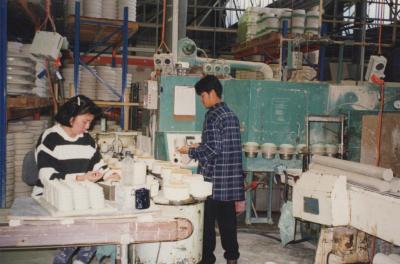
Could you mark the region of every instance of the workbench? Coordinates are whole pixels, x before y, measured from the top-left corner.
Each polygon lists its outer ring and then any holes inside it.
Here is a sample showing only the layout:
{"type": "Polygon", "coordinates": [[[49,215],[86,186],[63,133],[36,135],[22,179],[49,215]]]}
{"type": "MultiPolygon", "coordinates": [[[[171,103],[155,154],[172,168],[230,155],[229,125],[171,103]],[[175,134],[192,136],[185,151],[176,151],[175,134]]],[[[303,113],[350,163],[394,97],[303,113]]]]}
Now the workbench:
{"type": "Polygon", "coordinates": [[[170,241],[177,241],[190,237],[193,231],[192,223],[188,220],[183,218],[167,218],[161,216],[159,210],[152,210],[138,214],[139,213],[116,213],[104,215],[64,217],[53,217],[45,210],[32,198],[25,197],[16,199],[8,215],[8,224],[0,225],[0,248],[31,247],[54,247],[61,246],[114,244],[120,246],[121,263],[125,264],[128,263],[128,248],[129,244],[136,243],[170,241]]]}

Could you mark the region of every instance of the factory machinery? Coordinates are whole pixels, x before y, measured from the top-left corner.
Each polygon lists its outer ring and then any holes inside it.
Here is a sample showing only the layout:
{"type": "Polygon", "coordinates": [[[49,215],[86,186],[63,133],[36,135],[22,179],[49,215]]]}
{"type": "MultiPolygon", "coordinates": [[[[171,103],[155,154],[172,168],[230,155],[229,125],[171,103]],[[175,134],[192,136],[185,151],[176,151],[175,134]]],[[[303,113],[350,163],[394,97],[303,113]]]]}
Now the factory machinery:
{"type": "MultiPolygon", "coordinates": [[[[282,206],[280,186],[273,183],[276,173],[283,171],[290,176],[285,185],[294,185],[292,200],[285,203],[285,209],[289,208],[291,221],[295,223],[294,217],[323,225],[332,226],[350,226],[354,228],[328,229],[321,236],[352,238],[354,243],[351,248],[340,248],[346,244],[334,243],[318,246],[318,256],[332,258],[343,255],[352,255],[336,263],[356,263],[347,261],[356,259],[361,262],[365,259],[365,232],[397,244],[396,232],[389,233],[385,226],[387,220],[384,216],[392,203],[398,204],[398,197],[377,191],[372,186],[356,185],[342,174],[338,175],[312,170],[303,174],[310,162],[310,155],[325,155],[339,159],[360,160],[362,119],[366,115],[377,116],[380,96],[378,87],[369,83],[362,85],[333,85],[317,82],[278,82],[267,64],[206,58],[196,56],[201,51],[188,37],[178,41],[178,50],[176,54],[168,53],[160,53],[153,55],[157,78],[147,82],[144,99],[149,111],[150,121],[148,125],[154,144],[154,155],[156,159],[167,160],[180,166],[195,170],[196,162],[180,155],[174,150],[183,144],[199,143],[205,110],[194,90],[194,85],[204,73],[219,76],[224,88],[223,99],[237,115],[240,121],[243,147],[243,167],[246,174],[246,183],[249,187],[246,196],[246,223],[272,223],[272,208],[282,206]],[[314,197],[313,191],[321,193],[321,197],[336,197],[334,206],[339,206],[339,197],[351,197],[340,199],[340,208],[347,208],[346,214],[340,214],[340,224],[318,220],[333,201],[327,198],[316,201],[312,199],[305,202],[304,197],[314,197]],[[263,80],[242,80],[232,78],[236,72],[242,70],[262,73],[263,80]],[[258,207],[255,199],[263,191],[267,194],[262,211],[266,211],[265,215],[257,214],[258,207]],[[377,213],[370,222],[371,216],[363,215],[371,205],[377,206],[377,213]],[[336,192],[338,183],[343,191],[341,195],[328,190],[331,186],[336,192]],[[307,210],[315,210],[316,202],[319,207],[319,212],[307,213],[307,210]],[[298,191],[302,186],[306,190],[300,198],[298,191]],[[385,206],[378,203],[391,200],[385,206]],[[304,211],[303,205],[312,204],[304,211]],[[292,176],[300,180],[295,184],[292,176]],[[358,214],[358,218],[349,217],[358,214]],[[306,183],[307,179],[314,184],[306,183]]],[[[396,106],[400,86],[393,85],[385,91],[385,111],[398,116],[399,110],[396,106]]],[[[282,245],[294,238],[294,226],[283,232],[282,245]],[[287,237],[288,230],[293,232],[287,237]]],[[[359,167],[364,166],[359,163],[355,163],[359,167]]],[[[156,246],[152,245],[154,251],[156,246]]]]}

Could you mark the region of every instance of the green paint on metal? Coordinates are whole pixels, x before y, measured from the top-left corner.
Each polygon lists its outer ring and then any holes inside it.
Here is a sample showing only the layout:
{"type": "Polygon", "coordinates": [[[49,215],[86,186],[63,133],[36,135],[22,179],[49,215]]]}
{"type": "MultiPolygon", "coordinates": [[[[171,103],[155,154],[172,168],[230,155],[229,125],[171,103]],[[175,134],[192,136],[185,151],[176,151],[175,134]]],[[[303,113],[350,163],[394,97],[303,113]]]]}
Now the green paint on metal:
{"type": "MultiPolygon", "coordinates": [[[[284,144],[296,145],[300,143],[305,143],[305,115],[331,115],[346,114],[349,118],[349,156],[353,160],[359,159],[361,132],[360,118],[364,113],[365,108],[363,100],[369,102],[368,107],[373,107],[369,110],[377,110],[379,105],[378,97],[379,89],[373,85],[366,85],[362,87],[338,86],[330,86],[324,83],[297,83],[274,81],[252,80],[221,80],[224,88],[223,99],[237,115],[240,121],[242,134],[242,142],[254,141],[260,144],[270,142],[277,145],[284,144]]],[[[201,131],[206,110],[201,103],[198,96],[196,96],[196,115],[192,121],[179,121],[173,116],[174,98],[174,86],[193,86],[201,77],[173,76],[161,77],[159,124],[156,142],[158,157],[167,157],[167,153],[163,153],[159,148],[159,144],[166,144],[161,133],[174,131],[176,132],[201,131]]],[[[293,159],[288,161],[279,159],[278,154],[274,160],[266,160],[260,156],[256,158],[244,158],[244,170],[259,171],[272,171],[278,164],[283,164],[290,168],[301,168],[301,161],[293,159]]],[[[337,143],[336,135],[332,136],[337,129],[337,124],[314,124],[312,128],[314,133],[318,135],[313,143],[337,143]]],[[[400,98],[400,87],[392,84],[385,89],[385,110],[393,111],[393,101],[400,98]]]]}

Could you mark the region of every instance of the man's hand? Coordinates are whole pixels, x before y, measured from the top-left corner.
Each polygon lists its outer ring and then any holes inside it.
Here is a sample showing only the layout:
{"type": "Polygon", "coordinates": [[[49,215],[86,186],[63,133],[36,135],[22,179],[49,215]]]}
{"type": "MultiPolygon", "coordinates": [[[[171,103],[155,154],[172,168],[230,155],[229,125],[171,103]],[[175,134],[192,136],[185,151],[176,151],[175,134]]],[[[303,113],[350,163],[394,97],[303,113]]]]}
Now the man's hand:
{"type": "Polygon", "coordinates": [[[177,149],[177,151],[181,154],[188,154],[189,150],[189,146],[184,146],[182,147],[177,149]]]}
{"type": "Polygon", "coordinates": [[[182,147],[177,149],[177,151],[181,154],[188,154],[190,148],[196,148],[200,145],[196,143],[196,144],[189,145],[185,146],[182,147]]]}

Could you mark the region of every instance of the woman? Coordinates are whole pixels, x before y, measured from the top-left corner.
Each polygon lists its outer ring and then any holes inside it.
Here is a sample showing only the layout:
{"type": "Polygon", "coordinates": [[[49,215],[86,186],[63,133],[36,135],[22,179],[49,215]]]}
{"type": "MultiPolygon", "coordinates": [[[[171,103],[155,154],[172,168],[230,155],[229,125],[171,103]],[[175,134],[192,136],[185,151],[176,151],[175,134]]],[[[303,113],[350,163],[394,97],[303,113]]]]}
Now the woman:
{"type": "MultiPolygon", "coordinates": [[[[91,100],[87,96],[79,95],[68,100],[65,104],[61,106],[55,117],[57,124],[43,132],[36,147],[35,157],[39,172],[39,178],[38,182],[34,188],[32,195],[41,195],[43,192],[43,186],[42,182],[55,179],[67,179],[71,180],[96,182],[103,179],[115,178],[119,178],[119,175],[113,174],[102,159],[100,153],[97,148],[95,141],[87,132],[93,120],[101,115],[101,109],[91,100]]],[[[63,248],[58,251],[53,262],[55,264],[61,264],[68,263],[73,254],[78,250],[77,256],[74,263],[89,263],[96,250],[96,246],[79,248],[75,247],[63,248]]]]}

